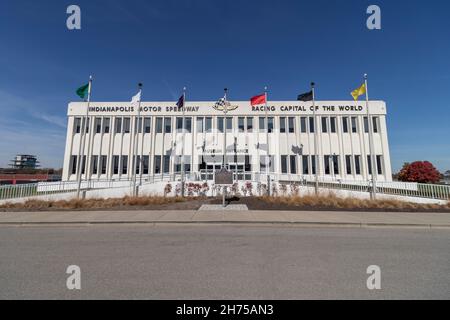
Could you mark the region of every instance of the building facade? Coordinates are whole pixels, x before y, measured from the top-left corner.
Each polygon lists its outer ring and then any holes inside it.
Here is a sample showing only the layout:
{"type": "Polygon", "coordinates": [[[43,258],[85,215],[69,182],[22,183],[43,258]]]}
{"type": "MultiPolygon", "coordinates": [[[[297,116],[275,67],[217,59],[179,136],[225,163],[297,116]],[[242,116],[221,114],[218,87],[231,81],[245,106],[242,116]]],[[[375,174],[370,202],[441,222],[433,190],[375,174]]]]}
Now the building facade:
{"type": "Polygon", "coordinates": [[[134,171],[142,178],[167,174],[175,175],[181,171],[182,154],[186,171],[195,174],[210,172],[220,168],[224,160],[224,134],[226,134],[226,163],[229,169],[238,172],[258,172],[265,173],[267,169],[276,176],[302,175],[306,178],[314,178],[316,171],[322,179],[349,181],[365,181],[371,179],[371,165],[369,159],[369,127],[372,127],[377,181],[392,181],[392,177],[386,121],[386,104],[382,101],[371,101],[369,106],[370,116],[368,120],[365,102],[343,101],[316,101],[316,115],[314,119],[312,102],[286,101],[268,102],[267,111],[264,106],[251,106],[248,101],[231,101],[226,115],[214,102],[186,102],[184,124],[183,111],[172,102],[142,102],[139,121],[137,107],[125,102],[90,102],[85,136],[83,132],[87,102],[68,103],[68,126],[63,174],[63,181],[77,180],[77,163],[81,160],[80,168],[83,180],[108,180],[131,179],[134,171]],[[317,135],[318,147],[317,169],[315,165],[315,135],[317,135]],[[81,150],[83,135],[85,139],[84,150],[81,150]],[[267,162],[267,148],[270,156],[267,162]]]}

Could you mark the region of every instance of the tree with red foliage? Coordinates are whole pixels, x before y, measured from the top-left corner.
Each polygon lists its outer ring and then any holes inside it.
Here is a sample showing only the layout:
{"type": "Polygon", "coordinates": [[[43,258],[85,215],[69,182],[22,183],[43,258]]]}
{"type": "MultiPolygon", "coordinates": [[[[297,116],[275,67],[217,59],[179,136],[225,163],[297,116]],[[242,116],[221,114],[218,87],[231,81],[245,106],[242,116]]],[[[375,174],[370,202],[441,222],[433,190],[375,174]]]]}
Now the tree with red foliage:
{"type": "Polygon", "coordinates": [[[399,181],[409,182],[426,183],[437,183],[441,180],[441,175],[439,171],[433,166],[433,164],[427,161],[417,161],[412,163],[405,163],[403,167],[399,173],[398,176],[399,181]]]}

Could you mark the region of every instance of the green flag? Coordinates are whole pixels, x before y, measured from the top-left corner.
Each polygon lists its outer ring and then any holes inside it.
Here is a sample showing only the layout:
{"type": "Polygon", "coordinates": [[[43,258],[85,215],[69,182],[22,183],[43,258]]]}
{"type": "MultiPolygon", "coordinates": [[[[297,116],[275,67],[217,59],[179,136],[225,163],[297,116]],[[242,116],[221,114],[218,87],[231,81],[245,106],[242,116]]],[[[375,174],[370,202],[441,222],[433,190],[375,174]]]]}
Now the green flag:
{"type": "Polygon", "coordinates": [[[89,83],[77,89],[76,93],[79,97],[83,99],[87,97],[89,89],[89,83]]]}

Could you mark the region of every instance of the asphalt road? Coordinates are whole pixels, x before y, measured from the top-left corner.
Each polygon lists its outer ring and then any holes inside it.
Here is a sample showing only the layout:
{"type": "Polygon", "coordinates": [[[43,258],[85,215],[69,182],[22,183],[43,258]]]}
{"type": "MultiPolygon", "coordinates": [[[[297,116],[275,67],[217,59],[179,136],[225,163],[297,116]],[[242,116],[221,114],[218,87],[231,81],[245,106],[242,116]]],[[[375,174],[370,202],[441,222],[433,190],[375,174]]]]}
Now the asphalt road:
{"type": "Polygon", "coordinates": [[[229,226],[174,226],[106,225],[69,227],[58,226],[26,227],[0,227],[0,299],[351,299],[450,299],[450,230],[398,229],[315,228],[229,226]],[[69,291],[66,286],[66,270],[69,265],[78,265],[81,269],[81,290],[69,291]],[[381,269],[381,290],[369,291],[366,286],[368,265],[378,265],[381,269]]]}

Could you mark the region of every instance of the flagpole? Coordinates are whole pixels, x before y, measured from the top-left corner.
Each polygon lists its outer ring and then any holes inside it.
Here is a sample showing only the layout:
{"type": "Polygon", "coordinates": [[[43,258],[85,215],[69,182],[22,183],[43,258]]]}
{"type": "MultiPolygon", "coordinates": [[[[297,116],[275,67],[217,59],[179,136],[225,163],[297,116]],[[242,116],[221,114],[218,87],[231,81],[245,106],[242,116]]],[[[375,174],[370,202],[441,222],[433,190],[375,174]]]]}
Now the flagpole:
{"type": "MultiPolygon", "coordinates": [[[[83,157],[85,145],[86,136],[87,122],[89,118],[89,111],[91,94],[92,84],[92,74],[89,79],[88,95],[86,113],[83,125],[81,127],[81,138],[79,152],[79,158],[77,164],[77,178],[78,182],[77,189],[77,198],[81,197],[80,196],[81,184],[82,176],[81,171],[82,167],[83,157]]],[[[87,166],[86,167],[86,162],[85,165],[85,171],[87,166]]]]}
{"type": "Polygon", "coordinates": [[[270,163],[269,144],[269,135],[268,116],[268,106],[267,102],[268,94],[268,87],[266,86],[264,87],[265,97],[265,112],[266,132],[267,154],[266,155],[266,167],[267,187],[267,193],[269,197],[271,193],[270,188],[270,178],[269,169],[270,163]]]}
{"type": "Polygon", "coordinates": [[[185,165],[184,161],[185,153],[185,117],[186,91],[186,87],[184,87],[183,90],[183,102],[182,109],[183,107],[182,113],[183,111],[182,122],[182,149],[181,170],[181,192],[183,198],[185,195],[185,165]]]}
{"type": "Polygon", "coordinates": [[[139,126],[140,114],[142,95],[142,83],[138,83],[139,90],[139,94],[138,109],[136,122],[135,126],[135,130],[133,138],[133,153],[132,157],[133,167],[132,165],[133,175],[133,196],[137,196],[138,194],[136,187],[136,183],[137,175],[136,176],[137,165],[138,142],[139,126]]]}
{"type": "Polygon", "coordinates": [[[372,171],[371,173],[372,183],[371,196],[372,200],[376,200],[376,189],[377,173],[377,169],[375,165],[374,156],[375,158],[374,150],[373,133],[372,122],[370,117],[369,106],[368,83],[368,75],[364,74],[365,87],[366,97],[366,107],[368,126],[369,148],[369,158],[372,171]]]}
{"type": "Polygon", "coordinates": [[[224,116],[224,141],[223,154],[224,152],[223,161],[223,168],[226,168],[226,152],[227,154],[226,146],[227,136],[226,138],[227,132],[227,120],[226,116],[228,111],[227,108],[227,93],[228,89],[226,87],[224,90],[224,116]]]}
{"type": "Polygon", "coordinates": [[[315,177],[315,193],[317,197],[319,190],[318,170],[319,172],[318,163],[318,145],[317,132],[318,130],[316,118],[316,114],[315,93],[315,83],[311,82],[312,99],[313,103],[313,113],[314,133],[314,151],[315,155],[314,157],[315,177]]]}

